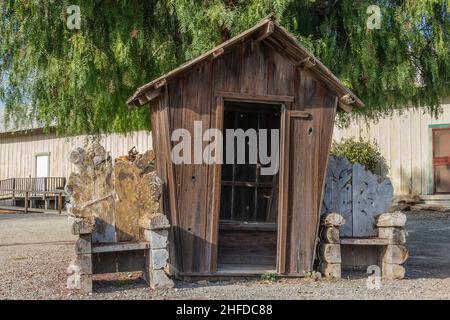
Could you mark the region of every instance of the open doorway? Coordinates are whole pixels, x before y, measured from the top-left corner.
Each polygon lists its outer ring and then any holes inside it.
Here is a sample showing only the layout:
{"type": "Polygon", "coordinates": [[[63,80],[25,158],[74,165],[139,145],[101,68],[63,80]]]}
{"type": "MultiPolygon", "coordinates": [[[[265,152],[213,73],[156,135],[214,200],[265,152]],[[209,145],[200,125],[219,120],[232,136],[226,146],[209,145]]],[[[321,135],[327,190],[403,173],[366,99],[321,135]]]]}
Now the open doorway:
{"type": "MultiPolygon", "coordinates": [[[[276,270],[277,245],[278,186],[278,170],[272,174],[262,173],[261,169],[271,164],[261,164],[260,156],[256,156],[256,163],[250,160],[252,156],[250,152],[250,138],[245,138],[245,164],[239,164],[237,160],[238,141],[234,137],[234,160],[232,164],[227,161],[222,166],[221,189],[221,199],[218,246],[218,271],[224,273],[259,273],[276,270]]],[[[271,146],[274,142],[270,134],[272,129],[280,129],[280,105],[243,102],[225,101],[223,126],[224,134],[224,146],[230,145],[230,141],[227,141],[226,129],[241,129],[245,132],[250,129],[254,129],[258,133],[260,129],[267,129],[266,152],[271,157],[271,146]]],[[[261,143],[260,138],[257,133],[256,153],[259,154],[261,143]]],[[[227,159],[227,149],[225,146],[223,159],[227,159]]],[[[255,152],[253,147],[253,157],[255,152]]]]}

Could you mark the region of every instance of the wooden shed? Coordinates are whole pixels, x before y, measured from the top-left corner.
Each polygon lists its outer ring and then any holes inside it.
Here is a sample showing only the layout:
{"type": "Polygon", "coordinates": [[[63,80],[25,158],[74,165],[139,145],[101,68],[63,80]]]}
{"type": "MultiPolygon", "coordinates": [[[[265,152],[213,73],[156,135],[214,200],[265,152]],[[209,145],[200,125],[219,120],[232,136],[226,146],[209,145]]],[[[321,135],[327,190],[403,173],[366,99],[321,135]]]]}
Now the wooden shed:
{"type": "Polygon", "coordinates": [[[127,102],[130,107],[139,107],[150,103],[153,141],[158,173],[165,184],[163,208],[171,223],[170,264],[181,277],[234,276],[257,274],[269,271],[287,275],[298,275],[313,269],[324,181],[335,116],[338,110],[351,111],[352,107],[362,107],[363,103],[348,89],[319,61],[312,56],[297,40],[275,21],[274,16],[268,16],[253,27],[172,71],[141,87],[127,102]],[[195,121],[202,121],[203,129],[255,128],[280,129],[280,171],[272,176],[260,175],[261,164],[174,164],[171,160],[171,151],[174,145],[170,136],[175,129],[184,128],[193,134],[195,121]]]}

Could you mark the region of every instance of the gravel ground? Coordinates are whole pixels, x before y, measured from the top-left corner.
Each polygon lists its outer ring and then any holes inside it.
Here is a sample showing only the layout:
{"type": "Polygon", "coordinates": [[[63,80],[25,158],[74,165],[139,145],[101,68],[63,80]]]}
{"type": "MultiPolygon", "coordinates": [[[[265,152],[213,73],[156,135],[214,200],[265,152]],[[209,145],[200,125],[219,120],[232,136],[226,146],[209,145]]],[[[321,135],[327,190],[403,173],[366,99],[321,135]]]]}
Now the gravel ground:
{"type": "Polygon", "coordinates": [[[65,270],[72,258],[74,237],[70,235],[67,226],[67,217],[53,214],[36,214],[22,215],[0,214],[0,299],[450,299],[450,215],[422,213],[408,216],[407,228],[409,232],[407,243],[411,255],[406,265],[407,279],[399,281],[383,281],[380,290],[369,290],[366,286],[366,280],[363,274],[349,279],[315,281],[309,278],[299,279],[282,279],[276,282],[266,282],[257,280],[234,282],[202,282],[193,284],[178,282],[175,289],[150,291],[139,274],[122,274],[118,280],[117,276],[96,276],[93,295],[74,294],[65,288],[66,275],[65,270]]]}

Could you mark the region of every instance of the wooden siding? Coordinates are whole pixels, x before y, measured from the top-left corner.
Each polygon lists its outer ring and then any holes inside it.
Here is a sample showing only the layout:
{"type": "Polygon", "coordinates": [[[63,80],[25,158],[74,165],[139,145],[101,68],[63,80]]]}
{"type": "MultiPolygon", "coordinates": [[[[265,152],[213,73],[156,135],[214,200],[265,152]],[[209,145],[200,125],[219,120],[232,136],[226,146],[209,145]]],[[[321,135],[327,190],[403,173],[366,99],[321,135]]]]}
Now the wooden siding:
{"type": "Polygon", "coordinates": [[[288,212],[288,252],[287,269],[288,273],[300,273],[312,270],[315,253],[316,237],[318,232],[319,218],[319,211],[321,206],[325,173],[337,105],[337,97],[314,79],[309,72],[301,72],[295,82],[299,90],[295,90],[295,100],[292,108],[297,111],[306,111],[312,114],[311,118],[295,117],[295,110],[289,113],[289,120],[287,135],[289,135],[288,152],[289,161],[287,194],[296,196],[289,197],[288,212]]]}
{"type": "MultiPolygon", "coordinates": [[[[68,177],[71,172],[75,170],[74,166],[69,163],[68,158],[70,153],[74,148],[83,146],[88,136],[58,137],[54,133],[47,134],[36,132],[30,132],[26,134],[2,134],[0,137],[0,180],[10,178],[18,178],[35,177],[36,171],[36,163],[35,159],[36,155],[48,153],[50,165],[49,176],[64,177],[68,177]]],[[[143,152],[152,148],[152,138],[150,132],[144,131],[139,131],[126,135],[113,134],[102,137],[101,143],[107,151],[111,151],[111,156],[114,158],[120,155],[126,155],[129,149],[136,145],[138,151],[143,152]]]]}
{"type": "MultiPolygon", "coordinates": [[[[252,45],[249,41],[238,44],[215,59],[205,61],[169,82],[165,93],[151,103],[152,120],[158,171],[167,186],[164,204],[168,209],[175,241],[171,251],[171,261],[175,268],[185,274],[214,272],[217,260],[218,197],[220,197],[220,169],[213,165],[197,164],[173,165],[170,159],[170,148],[167,144],[169,133],[178,128],[185,128],[193,134],[194,121],[202,121],[203,131],[209,128],[222,128],[223,101],[220,97],[220,92],[241,94],[258,99],[258,97],[291,97],[294,102],[285,104],[286,109],[296,111],[309,111],[310,119],[298,121],[305,123],[287,133],[294,146],[290,163],[295,162],[289,175],[298,178],[297,183],[289,182],[284,192],[291,202],[295,197],[298,206],[289,205],[284,207],[289,216],[282,222],[290,225],[289,230],[290,238],[285,237],[282,246],[281,260],[286,256],[287,263],[279,260],[279,272],[297,274],[311,270],[314,257],[323,184],[328,153],[337,105],[337,97],[309,72],[299,70],[294,61],[263,43],[252,45]],[[299,206],[303,210],[295,210],[299,206]],[[293,218],[296,222],[291,225],[293,218]],[[175,256],[178,262],[174,262],[175,256]]],[[[176,144],[169,141],[170,146],[176,144]]]]}
{"type": "Polygon", "coordinates": [[[431,136],[430,126],[450,124],[450,97],[442,102],[443,112],[437,119],[419,110],[409,110],[401,114],[396,113],[391,117],[382,118],[378,123],[370,122],[367,124],[362,120],[353,120],[349,128],[343,129],[335,128],[333,140],[338,141],[342,138],[354,137],[358,140],[360,136],[371,140],[376,140],[380,148],[381,152],[386,159],[390,170],[389,175],[392,181],[395,195],[403,195],[407,194],[420,195],[432,194],[433,189],[432,184],[432,170],[431,166],[432,156],[431,136]]]}

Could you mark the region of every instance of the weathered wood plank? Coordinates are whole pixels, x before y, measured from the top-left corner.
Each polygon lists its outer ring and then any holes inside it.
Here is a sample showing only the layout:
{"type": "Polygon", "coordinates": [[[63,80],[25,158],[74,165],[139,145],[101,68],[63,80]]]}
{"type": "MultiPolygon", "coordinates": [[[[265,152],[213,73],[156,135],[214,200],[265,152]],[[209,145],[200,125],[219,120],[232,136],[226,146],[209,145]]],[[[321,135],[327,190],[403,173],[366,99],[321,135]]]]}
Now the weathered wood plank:
{"type": "Polygon", "coordinates": [[[102,253],[111,252],[128,251],[139,250],[148,249],[150,246],[148,242],[116,242],[118,243],[102,244],[97,244],[93,245],[92,250],[93,253],[102,253]]]}
{"type": "Polygon", "coordinates": [[[378,234],[375,225],[375,216],[379,214],[379,213],[388,212],[393,195],[393,188],[389,178],[379,183],[377,176],[372,173],[356,162],[353,166],[352,184],[353,190],[353,237],[362,237],[377,236],[378,234]]]}
{"type": "Polygon", "coordinates": [[[353,235],[353,225],[352,202],[352,189],[351,182],[352,166],[348,160],[344,158],[330,157],[328,165],[324,195],[323,200],[322,214],[326,213],[335,212],[340,214],[345,219],[346,223],[340,227],[340,235],[343,237],[348,237],[353,235]]]}
{"type": "Polygon", "coordinates": [[[385,246],[389,244],[389,240],[388,239],[376,238],[342,238],[341,236],[341,244],[344,245],[376,245],[385,246]]]}
{"type": "Polygon", "coordinates": [[[379,214],[388,211],[390,206],[393,195],[393,188],[389,178],[380,182],[378,176],[372,173],[359,164],[350,164],[345,158],[331,157],[328,165],[325,190],[323,202],[322,213],[332,212],[336,212],[342,215],[346,219],[346,224],[342,227],[340,233],[342,237],[374,237],[378,235],[375,218],[379,214]]]}
{"type": "Polygon", "coordinates": [[[288,134],[290,135],[289,152],[289,183],[287,192],[290,194],[296,194],[296,197],[289,197],[288,202],[288,208],[290,217],[290,224],[288,234],[288,273],[299,273],[312,270],[313,254],[316,239],[314,235],[318,218],[314,217],[315,213],[318,215],[317,209],[317,202],[315,201],[313,192],[314,180],[317,176],[315,171],[317,167],[313,164],[315,157],[306,155],[314,149],[315,141],[316,136],[308,133],[312,125],[312,119],[298,118],[291,118],[290,116],[290,130],[288,134]]]}
{"type": "MultiPolygon", "coordinates": [[[[277,268],[281,273],[296,274],[311,270],[315,254],[315,246],[318,235],[319,215],[328,152],[337,104],[337,96],[324,88],[322,82],[314,79],[312,73],[300,70],[293,58],[273,50],[264,39],[259,43],[244,42],[222,52],[213,59],[200,63],[194,68],[169,83],[170,107],[170,129],[161,128],[166,124],[158,125],[161,130],[187,129],[190,133],[194,133],[194,120],[202,121],[204,131],[209,128],[223,128],[223,100],[282,104],[282,112],[287,115],[282,119],[281,154],[286,156],[281,162],[279,181],[278,247],[277,268]],[[288,111],[293,110],[291,117],[287,116],[288,111]]],[[[182,270],[184,274],[194,273],[199,274],[213,272],[217,265],[218,227],[221,184],[221,165],[184,164],[175,166],[174,171],[179,222],[175,227],[181,234],[175,245],[181,253],[182,270]]],[[[166,148],[166,162],[170,151],[166,148]]],[[[290,46],[286,50],[294,50],[290,46]]]]}
{"type": "MultiPolygon", "coordinates": [[[[198,162],[200,163],[175,165],[182,168],[179,180],[178,207],[180,222],[181,244],[183,252],[183,271],[188,272],[203,272],[206,268],[205,264],[206,236],[206,226],[208,187],[208,165],[203,163],[202,159],[196,159],[197,156],[202,156],[202,150],[198,151],[192,149],[192,162],[198,162]]],[[[172,109],[178,107],[183,109],[183,115],[181,127],[194,134],[195,128],[195,121],[200,121],[203,127],[201,134],[209,127],[210,121],[210,114],[209,79],[208,75],[211,64],[203,64],[188,75],[184,83],[183,102],[183,106],[171,106],[172,109]]]]}

